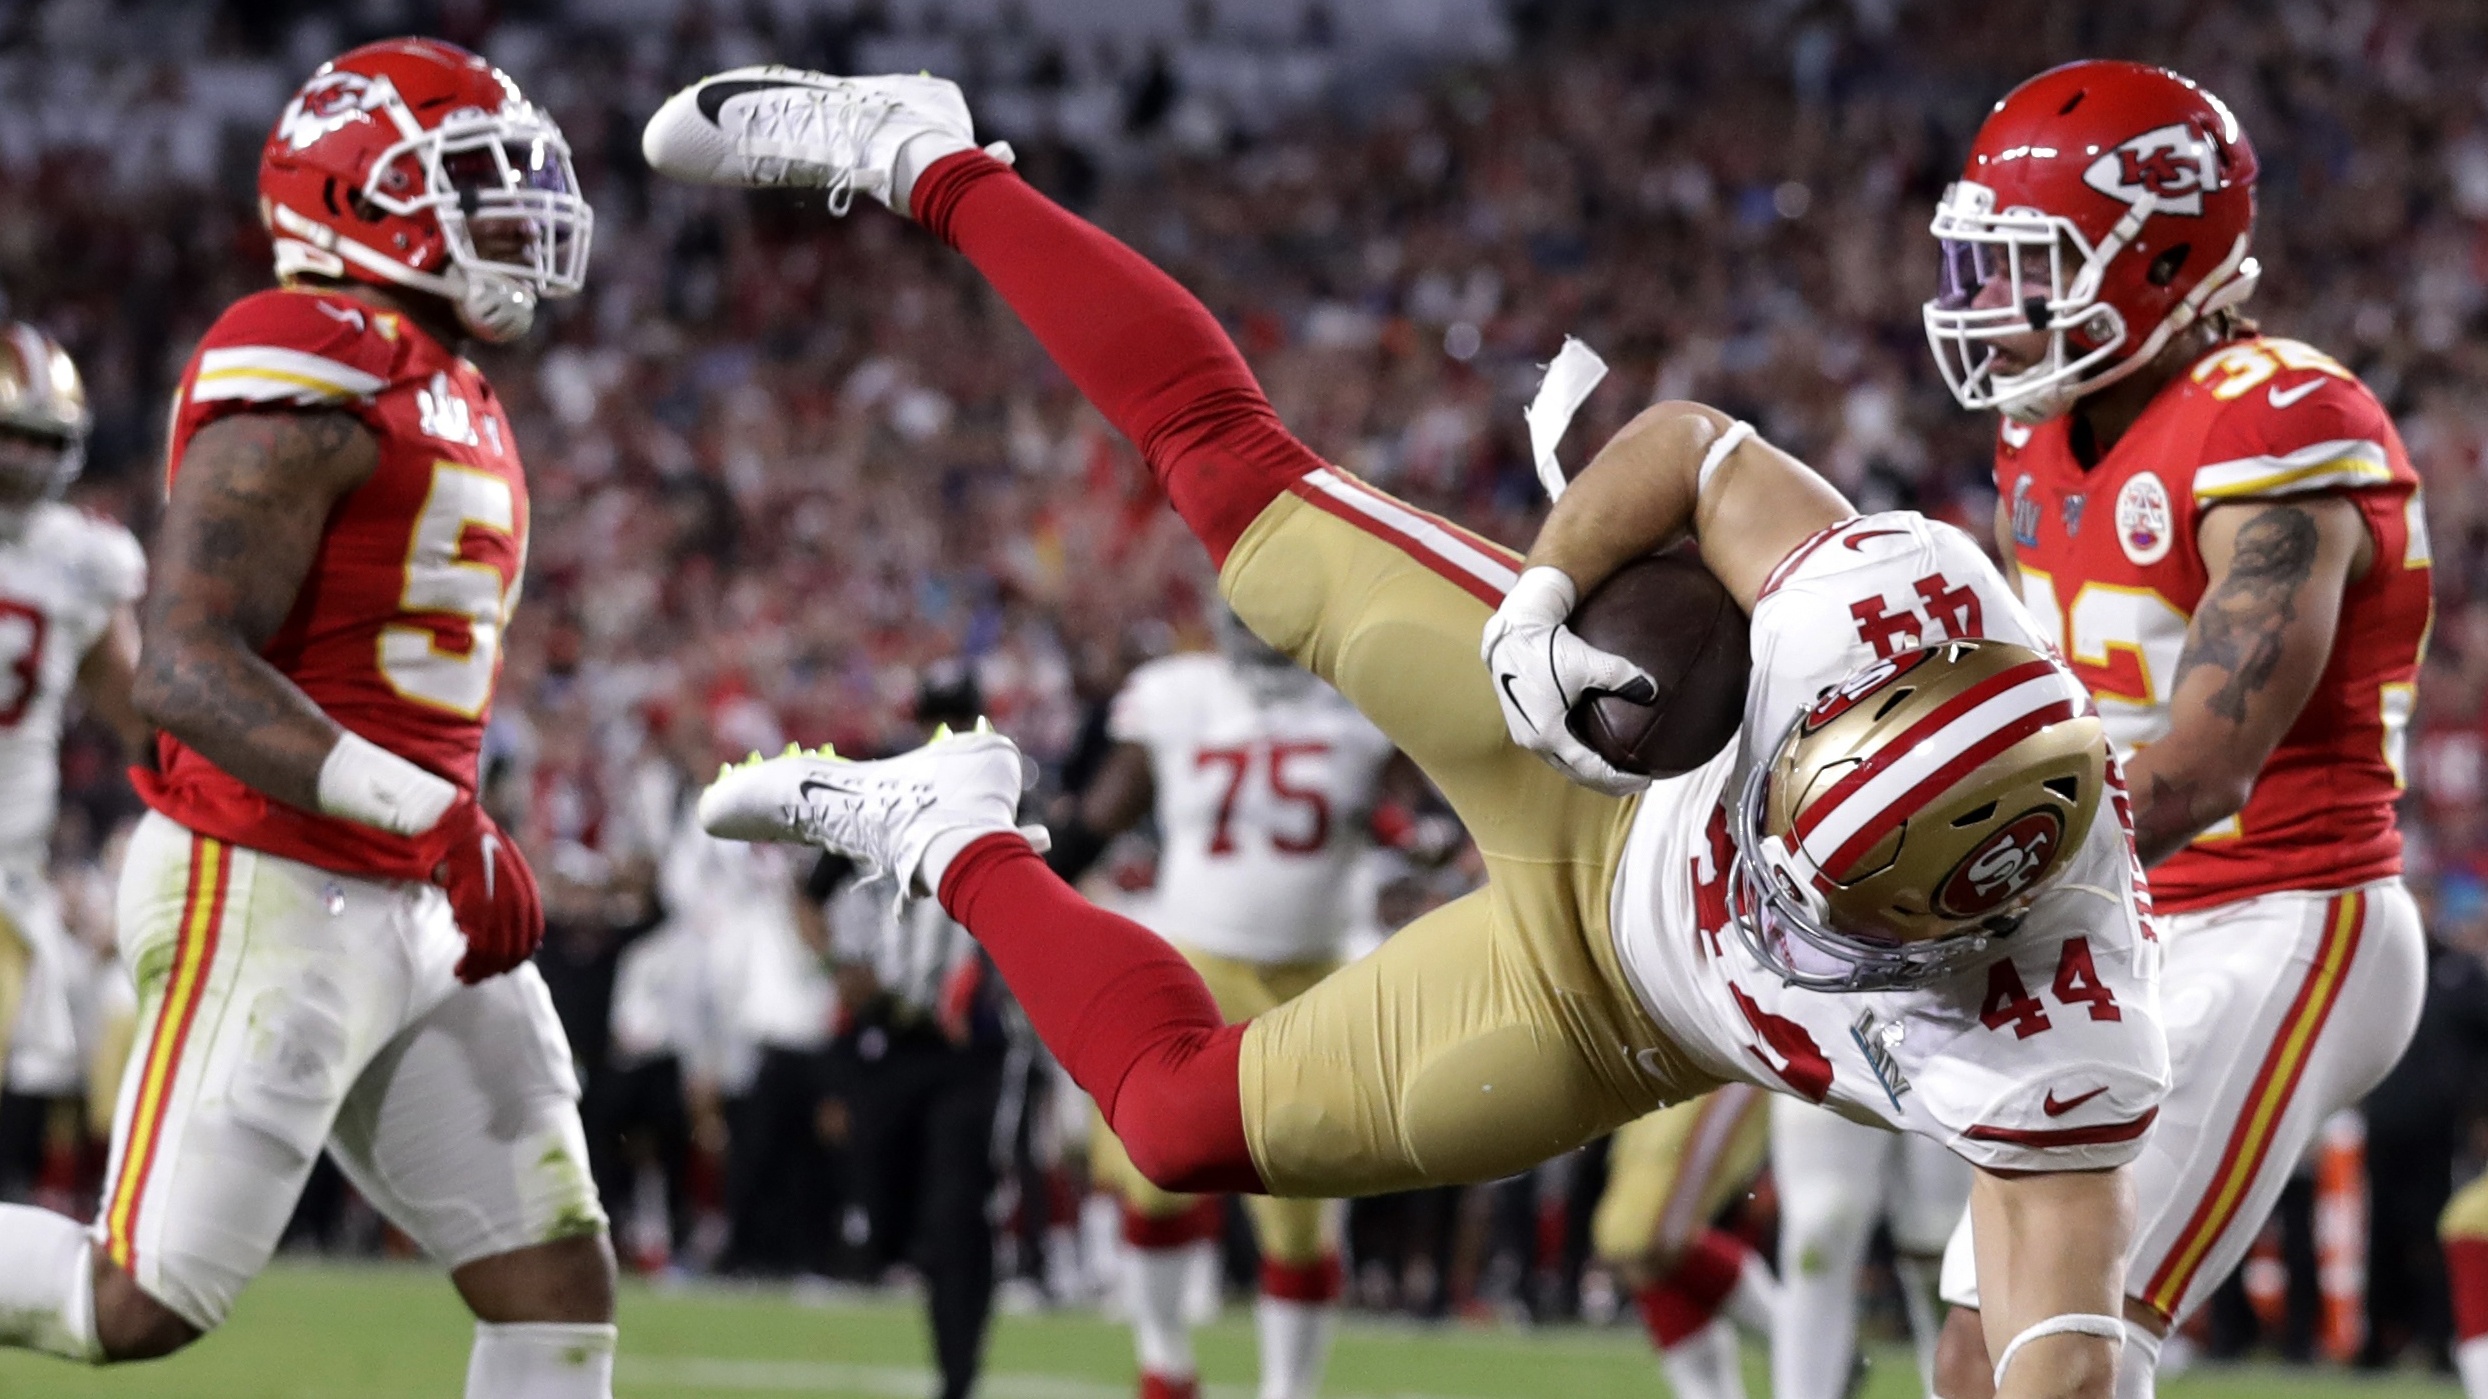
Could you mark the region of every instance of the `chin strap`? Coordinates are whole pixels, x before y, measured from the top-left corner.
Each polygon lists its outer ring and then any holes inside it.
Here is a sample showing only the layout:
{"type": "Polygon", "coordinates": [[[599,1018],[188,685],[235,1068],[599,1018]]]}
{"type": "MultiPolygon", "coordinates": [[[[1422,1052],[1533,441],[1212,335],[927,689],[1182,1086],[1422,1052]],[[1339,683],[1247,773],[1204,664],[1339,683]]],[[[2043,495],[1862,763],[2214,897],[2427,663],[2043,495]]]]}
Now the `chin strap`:
{"type": "Polygon", "coordinates": [[[2008,1343],[1995,1364],[1993,1379],[1996,1389],[2001,1390],[2006,1372],[2015,1357],[2027,1343],[2043,1337],[2062,1334],[2083,1334],[2113,1341],[2122,1346],[2125,1336],[2125,1325],[2121,1318],[2100,1314],[2067,1313],[2047,1318],[2023,1330],[2008,1343]]]}

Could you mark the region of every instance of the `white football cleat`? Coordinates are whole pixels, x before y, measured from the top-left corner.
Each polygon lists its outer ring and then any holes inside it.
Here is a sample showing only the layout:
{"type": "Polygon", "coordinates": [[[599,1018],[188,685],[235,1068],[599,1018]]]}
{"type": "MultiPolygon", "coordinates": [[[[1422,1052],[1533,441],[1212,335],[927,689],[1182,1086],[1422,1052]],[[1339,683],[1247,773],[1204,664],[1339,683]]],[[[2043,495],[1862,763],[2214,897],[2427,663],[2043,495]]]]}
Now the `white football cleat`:
{"type": "MultiPolygon", "coordinates": [[[[903,215],[915,176],[942,156],[976,148],[969,111],[955,82],[929,76],[842,77],[772,64],[732,70],[703,79],[668,98],[643,130],[642,152],[652,168],[683,181],[757,187],[825,188],[832,214],[844,215],[859,188],[903,215]]],[[[1008,162],[1008,147],[998,142],[988,150],[1008,162]]]]}
{"type": "Polygon", "coordinates": [[[1024,831],[1014,823],[1019,796],[1027,783],[1026,762],[1014,744],[981,721],[974,732],[953,735],[945,727],[920,749],[879,761],[842,760],[830,749],[804,750],[791,744],[781,756],[723,767],[699,799],[697,816],[707,833],[730,840],[811,843],[850,856],[874,871],[895,875],[903,893],[918,890],[915,878],[933,841],[947,833],[1021,833],[1044,850],[1042,827],[1024,831]]]}

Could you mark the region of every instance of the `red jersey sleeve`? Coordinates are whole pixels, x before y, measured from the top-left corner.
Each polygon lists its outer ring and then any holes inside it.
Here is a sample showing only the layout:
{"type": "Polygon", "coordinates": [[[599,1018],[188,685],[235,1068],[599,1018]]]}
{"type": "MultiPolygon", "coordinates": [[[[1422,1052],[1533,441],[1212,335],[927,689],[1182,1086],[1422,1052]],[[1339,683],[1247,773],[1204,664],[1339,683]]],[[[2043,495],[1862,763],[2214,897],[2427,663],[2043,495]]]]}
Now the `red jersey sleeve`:
{"type": "MultiPolygon", "coordinates": [[[[2205,434],[2200,463],[2193,474],[2192,495],[2198,506],[2314,493],[2408,485],[2393,468],[2392,428],[2384,408],[2364,385],[2321,353],[2289,341],[2260,340],[2241,347],[2265,373],[2207,381],[2222,404],[2205,434]]],[[[2232,351],[2206,362],[2216,365],[2238,352],[2232,351]]]]}
{"type": "Polygon", "coordinates": [[[337,408],[358,412],[369,407],[390,382],[402,359],[406,344],[396,316],[346,296],[298,289],[274,289],[249,296],[231,306],[204,335],[181,404],[182,427],[190,432],[231,412],[268,408],[337,408]]]}

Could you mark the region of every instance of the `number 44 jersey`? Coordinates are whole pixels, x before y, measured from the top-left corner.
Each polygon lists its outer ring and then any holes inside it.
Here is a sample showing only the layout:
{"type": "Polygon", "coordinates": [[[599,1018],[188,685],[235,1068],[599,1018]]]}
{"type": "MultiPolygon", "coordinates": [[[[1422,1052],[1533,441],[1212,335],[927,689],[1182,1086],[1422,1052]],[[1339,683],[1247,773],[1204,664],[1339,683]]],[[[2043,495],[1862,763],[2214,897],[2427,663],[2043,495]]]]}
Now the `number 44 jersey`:
{"type": "MultiPolygon", "coordinates": [[[[334,410],[352,415],[379,441],[378,469],[334,508],[290,613],[260,653],[340,725],[472,792],[481,740],[498,672],[502,631],[519,594],[529,510],[522,468],[501,408],[481,373],[410,321],[343,295],[284,288],[237,301],[208,331],[181,382],[168,456],[170,475],[178,474],[195,433],[224,416],[253,411],[334,410]]],[[[289,806],[251,789],[169,734],[160,739],[160,775],[140,775],[147,803],[195,832],[316,866],[364,876],[427,879],[442,854],[425,838],[405,838],[289,806]]]]}
{"type": "MultiPolygon", "coordinates": [[[[1932,1137],[1975,1164],[1989,1169],[2070,1170],[2112,1167],[2138,1156],[2167,1089],[2168,1066],[2156,992],[2160,956],[2120,786],[2114,785],[2062,877],[2033,899],[2016,931],[1995,940],[1993,958],[1916,989],[1832,993],[1786,982],[1757,957],[1736,921],[1728,808],[1801,711],[1876,662],[1959,637],[1987,637],[2040,650],[2036,626],[1976,542],[1960,530],[1904,512],[1856,517],[1810,538],[1777,567],[1751,614],[1752,675],[1740,737],[1702,770],[1651,784],[1636,811],[1612,890],[1612,928],[1625,972],[1656,1020],[1711,1073],[1802,1097],[1856,1119],[1932,1137]]],[[[1858,797],[1890,793],[1890,810],[1907,819],[1910,792],[1975,755],[1934,732],[1915,744],[1895,745],[1858,797]]],[[[2079,694],[2072,677],[1962,696],[2001,723],[2079,694]]],[[[1805,944],[1788,941],[1784,953],[1803,964],[1805,944]]]]}
{"type": "Polygon", "coordinates": [[[2092,692],[2121,757],[2160,738],[2169,727],[2170,686],[2209,577],[2196,543],[2199,523],[2214,507],[2336,495],[2360,510],[2375,548],[2372,563],[2345,591],[2331,656],[2298,719],[2266,761],[2245,808],[2151,871],[2154,901],[2162,912],[2186,912],[2281,890],[2338,890],[2399,873],[2401,849],[2392,809],[2403,784],[2403,748],[2430,611],[2430,560],[2418,479],[2381,404],[2338,362],[2296,341],[2258,336],[2215,349],[2162,391],[2104,457],[2086,469],[2070,448],[2065,418],[2028,429],[2005,423],[1994,463],[2025,595],[2036,622],[2092,692]]]}

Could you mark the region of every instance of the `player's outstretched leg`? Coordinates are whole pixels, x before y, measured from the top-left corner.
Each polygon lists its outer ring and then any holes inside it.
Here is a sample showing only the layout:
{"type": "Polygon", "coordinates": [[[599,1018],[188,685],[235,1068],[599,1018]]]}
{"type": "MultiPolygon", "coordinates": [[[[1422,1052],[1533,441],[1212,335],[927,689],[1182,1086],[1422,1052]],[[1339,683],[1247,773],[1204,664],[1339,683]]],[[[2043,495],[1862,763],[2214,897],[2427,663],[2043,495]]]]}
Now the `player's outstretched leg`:
{"type": "Polygon", "coordinates": [[[724,770],[699,801],[700,820],[711,833],[728,839],[797,841],[839,850],[938,900],[988,951],[1041,1038],[1098,1106],[1140,1173],[1163,1188],[1199,1193],[1264,1189],[1245,1138],[1237,1060],[1245,1025],[1227,1025],[1199,974],[1163,938],[1089,903],[1051,872],[1014,822],[1024,763],[1011,741],[989,732],[943,735],[914,752],[874,762],[846,762],[827,751],[797,752],[724,770]]]}
{"type": "Polygon", "coordinates": [[[2454,1194],[2439,1221],[2456,1330],[2455,1357],[2466,1399],[2488,1399],[2488,1175],[2482,1175],[2454,1194]]]}
{"type": "Polygon", "coordinates": [[[1216,320],[1189,292],[1118,240],[1053,203],[973,144],[966,107],[954,83],[927,77],[837,77],[772,66],[734,70],[705,79],[670,98],[646,127],[642,148],[652,167],[680,179],[726,184],[828,188],[834,213],[859,189],[918,222],[969,258],[1096,408],[1139,448],[1182,516],[1221,564],[1245,528],[1293,481],[1324,463],[1282,428],[1253,376],[1216,320]]]}

